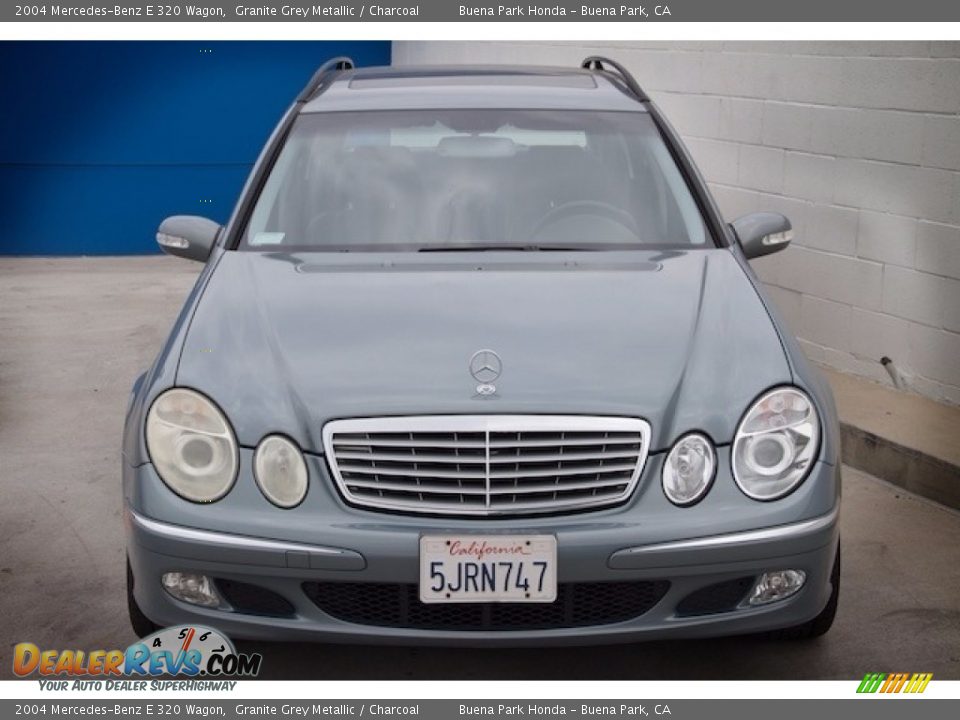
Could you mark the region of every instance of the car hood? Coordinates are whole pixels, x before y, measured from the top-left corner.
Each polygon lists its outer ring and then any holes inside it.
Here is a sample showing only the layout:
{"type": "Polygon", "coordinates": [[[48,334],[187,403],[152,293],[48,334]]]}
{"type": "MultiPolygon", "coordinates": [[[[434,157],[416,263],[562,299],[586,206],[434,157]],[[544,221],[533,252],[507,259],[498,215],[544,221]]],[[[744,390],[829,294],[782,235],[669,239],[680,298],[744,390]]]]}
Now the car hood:
{"type": "Polygon", "coordinates": [[[413,414],[557,413],[642,417],[653,425],[652,450],[664,449],[685,431],[700,430],[722,444],[730,441],[740,416],[759,391],[792,379],[779,337],[754,287],[728,250],[672,252],[376,254],[225,252],[211,276],[190,324],[178,367],[177,384],[198,389],[214,399],[230,418],[241,445],[253,446],[266,434],[280,432],[295,438],[307,451],[322,452],[321,430],[328,419],[413,414]],[[494,395],[481,395],[468,369],[471,356],[480,349],[493,349],[503,361],[494,395]]]}

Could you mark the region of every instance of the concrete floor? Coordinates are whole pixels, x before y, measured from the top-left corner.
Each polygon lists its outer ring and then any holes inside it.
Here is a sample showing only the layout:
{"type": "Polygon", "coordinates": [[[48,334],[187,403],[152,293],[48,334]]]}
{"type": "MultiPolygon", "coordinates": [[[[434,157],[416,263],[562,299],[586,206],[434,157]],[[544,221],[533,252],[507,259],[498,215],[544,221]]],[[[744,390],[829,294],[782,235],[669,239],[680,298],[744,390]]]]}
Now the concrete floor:
{"type": "MultiPolygon", "coordinates": [[[[152,361],[200,266],[166,257],[110,259],[0,259],[0,678],[11,677],[12,646],[26,640],[46,648],[121,649],[133,641],[124,605],[119,444],[127,393],[135,375],[152,361]]],[[[268,645],[244,648],[265,653],[264,673],[269,678],[444,679],[725,679],[853,679],[869,671],[927,671],[942,679],[960,679],[960,515],[847,468],[842,516],[844,558],[840,609],[832,632],[817,641],[784,644],[752,639],[692,641],[581,649],[469,650],[268,645]]]]}

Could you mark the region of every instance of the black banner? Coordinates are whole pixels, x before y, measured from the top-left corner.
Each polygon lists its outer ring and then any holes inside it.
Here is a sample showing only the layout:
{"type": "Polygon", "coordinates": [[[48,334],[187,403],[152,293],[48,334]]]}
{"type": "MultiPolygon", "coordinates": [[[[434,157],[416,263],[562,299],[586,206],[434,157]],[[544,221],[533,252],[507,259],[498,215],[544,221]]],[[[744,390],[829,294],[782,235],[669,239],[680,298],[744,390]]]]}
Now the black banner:
{"type": "Polygon", "coordinates": [[[158,3],[133,0],[73,0],[59,3],[32,2],[3,5],[0,9],[0,20],[7,22],[257,22],[422,22],[445,21],[498,22],[666,22],[947,22],[960,20],[960,3],[937,0],[914,0],[908,3],[895,0],[856,0],[840,3],[829,0],[809,0],[803,3],[780,3],[767,0],[658,0],[652,4],[607,2],[600,0],[547,0],[501,4],[463,0],[383,0],[377,3],[351,1],[332,3],[302,1],[253,0],[246,2],[209,0],[199,3],[158,3]]]}
{"type": "Polygon", "coordinates": [[[245,718],[252,717],[323,718],[345,720],[396,718],[415,718],[419,720],[473,720],[480,718],[511,720],[534,718],[541,720],[615,718],[619,720],[642,720],[649,718],[676,720],[741,720],[752,717],[770,717],[779,720],[808,720],[814,717],[870,718],[874,720],[899,720],[908,714],[911,720],[938,720],[955,714],[957,703],[945,700],[918,699],[828,700],[748,699],[696,700],[641,699],[633,700],[438,700],[322,700],[234,699],[226,700],[106,699],[96,700],[82,699],[0,700],[0,717],[9,718],[29,716],[114,717],[144,716],[245,718]],[[909,710],[903,706],[904,701],[911,703],[909,710]]]}

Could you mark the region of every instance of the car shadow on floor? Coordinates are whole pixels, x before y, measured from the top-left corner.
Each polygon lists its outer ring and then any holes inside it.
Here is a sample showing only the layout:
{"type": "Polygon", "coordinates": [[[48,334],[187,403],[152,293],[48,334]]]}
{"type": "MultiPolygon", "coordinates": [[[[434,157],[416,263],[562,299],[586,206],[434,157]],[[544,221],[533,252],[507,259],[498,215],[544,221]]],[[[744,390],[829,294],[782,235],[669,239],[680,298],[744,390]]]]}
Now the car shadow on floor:
{"type": "Polygon", "coordinates": [[[523,648],[472,648],[330,645],[306,643],[272,643],[241,641],[236,644],[239,652],[260,652],[264,657],[260,678],[280,680],[638,680],[783,679],[820,678],[813,670],[829,639],[789,642],[770,640],[761,636],[578,647],[523,648]]]}

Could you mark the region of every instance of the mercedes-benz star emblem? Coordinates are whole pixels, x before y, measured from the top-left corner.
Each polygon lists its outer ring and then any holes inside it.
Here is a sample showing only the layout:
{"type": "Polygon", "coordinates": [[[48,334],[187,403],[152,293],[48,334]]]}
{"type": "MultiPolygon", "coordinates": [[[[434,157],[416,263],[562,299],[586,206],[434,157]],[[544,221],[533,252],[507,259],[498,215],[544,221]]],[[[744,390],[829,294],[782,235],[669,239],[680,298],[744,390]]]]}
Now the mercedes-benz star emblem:
{"type": "Polygon", "coordinates": [[[469,363],[469,370],[474,379],[480,384],[476,391],[482,395],[489,395],[497,390],[492,384],[502,374],[502,362],[499,356],[495,351],[488,349],[481,349],[472,356],[469,363]]]}

